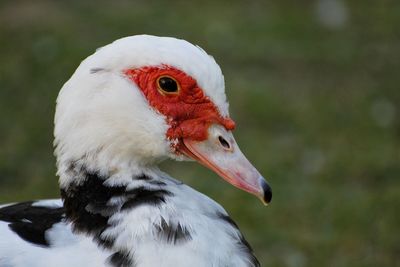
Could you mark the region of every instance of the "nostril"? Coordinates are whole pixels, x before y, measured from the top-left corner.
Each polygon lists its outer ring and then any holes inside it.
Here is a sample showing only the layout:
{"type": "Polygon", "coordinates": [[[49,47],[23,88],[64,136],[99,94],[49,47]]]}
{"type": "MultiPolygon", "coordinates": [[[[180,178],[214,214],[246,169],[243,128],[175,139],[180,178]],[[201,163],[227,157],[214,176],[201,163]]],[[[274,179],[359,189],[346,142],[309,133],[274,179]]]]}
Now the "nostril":
{"type": "Polygon", "coordinates": [[[219,136],[218,139],[220,143],[225,149],[229,149],[231,148],[229,143],[221,136],[219,136]]]}

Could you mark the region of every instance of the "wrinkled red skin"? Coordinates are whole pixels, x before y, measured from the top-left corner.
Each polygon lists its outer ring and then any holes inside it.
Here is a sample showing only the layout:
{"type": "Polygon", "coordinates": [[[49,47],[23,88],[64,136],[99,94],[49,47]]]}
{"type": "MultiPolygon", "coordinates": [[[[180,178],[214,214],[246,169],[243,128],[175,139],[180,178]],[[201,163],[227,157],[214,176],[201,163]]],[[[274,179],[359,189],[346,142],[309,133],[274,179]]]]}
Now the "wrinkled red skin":
{"type": "MultiPolygon", "coordinates": [[[[228,130],[232,130],[236,127],[234,121],[229,118],[222,117],[214,103],[207,97],[194,79],[185,73],[171,66],[164,65],[160,66],[152,66],[126,70],[125,73],[132,81],[136,83],[141,90],[151,106],[159,112],[167,117],[167,123],[170,126],[166,134],[168,139],[173,140],[180,140],[184,138],[200,141],[205,141],[208,137],[208,129],[211,124],[220,124],[228,130]],[[160,92],[157,85],[157,78],[164,75],[170,76],[177,81],[180,88],[178,93],[165,94],[160,92]]],[[[176,146],[175,149],[180,149],[176,146]]]]}

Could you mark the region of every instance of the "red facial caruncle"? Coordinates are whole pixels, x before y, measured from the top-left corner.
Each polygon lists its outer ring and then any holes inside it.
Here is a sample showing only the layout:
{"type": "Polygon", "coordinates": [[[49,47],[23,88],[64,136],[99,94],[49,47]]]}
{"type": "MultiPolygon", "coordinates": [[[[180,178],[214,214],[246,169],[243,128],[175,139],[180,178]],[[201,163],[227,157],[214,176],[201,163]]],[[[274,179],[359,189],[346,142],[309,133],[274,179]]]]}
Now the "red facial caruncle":
{"type": "Polygon", "coordinates": [[[129,78],[137,84],[151,106],[166,117],[169,128],[166,135],[169,140],[180,140],[184,138],[196,141],[203,141],[207,139],[208,135],[208,129],[211,124],[220,124],[227,130],[232,130],[236,127],[234,121],[227,117],[222,117],[214,103],[205,94],[194,79],[179,69],[166,65],[159,66],[151,66],[134,69],[129,69],[124,72],[129,78]],[[160,87],[160,83],[165,82],[176,83],[175,90],[164,90],[160,87]]]}

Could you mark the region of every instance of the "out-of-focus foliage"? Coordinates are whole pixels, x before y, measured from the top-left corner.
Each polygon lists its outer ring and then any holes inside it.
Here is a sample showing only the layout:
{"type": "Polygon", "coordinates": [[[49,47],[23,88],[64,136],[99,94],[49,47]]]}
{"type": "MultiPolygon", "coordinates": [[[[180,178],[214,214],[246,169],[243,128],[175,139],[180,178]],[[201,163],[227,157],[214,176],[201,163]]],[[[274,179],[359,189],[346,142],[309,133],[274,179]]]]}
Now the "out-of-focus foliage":
{"type": "Polygon", "coordinates": [[[215,57],[223,69],[232,115],[238,126],[235,133],[243,151],[269,180],[274,190],[273,202],[266,208],[255,198],[226,184],[214,174],[193,163],[163,162],[164,169],[222,204],[239,224],[264,266],[394,266],[400,262],[400,61],[400,1],[347,1],[341,0],[289,1],[150,1],[13,1],[1,0],[0,5],[0,202],[59,197],[54,158],[52,154],[52,125],[55,102],[58,91],[84,57],[89,55],[97,48],[123,36],[144,33],[179,37],[198,44],[215,57]]]}

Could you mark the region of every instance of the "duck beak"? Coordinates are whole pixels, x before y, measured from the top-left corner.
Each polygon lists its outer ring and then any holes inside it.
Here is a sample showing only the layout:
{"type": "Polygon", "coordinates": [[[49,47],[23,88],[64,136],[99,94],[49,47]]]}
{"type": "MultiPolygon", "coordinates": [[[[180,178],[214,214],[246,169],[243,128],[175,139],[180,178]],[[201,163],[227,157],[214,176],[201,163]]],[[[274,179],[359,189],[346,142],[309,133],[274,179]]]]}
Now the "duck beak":
{"type": "Polygon", "coordinates": [[[197,161],[206,167],[212,170],[228,182],[236,187],[257,196],[266,206],[271,201],[272,197],[272,192],[271,188],[254,166],[250,163],[240,150],[231,132],[219,125],[213,125],[209,127],[208,134],[208,139],[201,141],[196,141],[189,139],[183,139],[180,151],[187,156],[197,161]]]}

